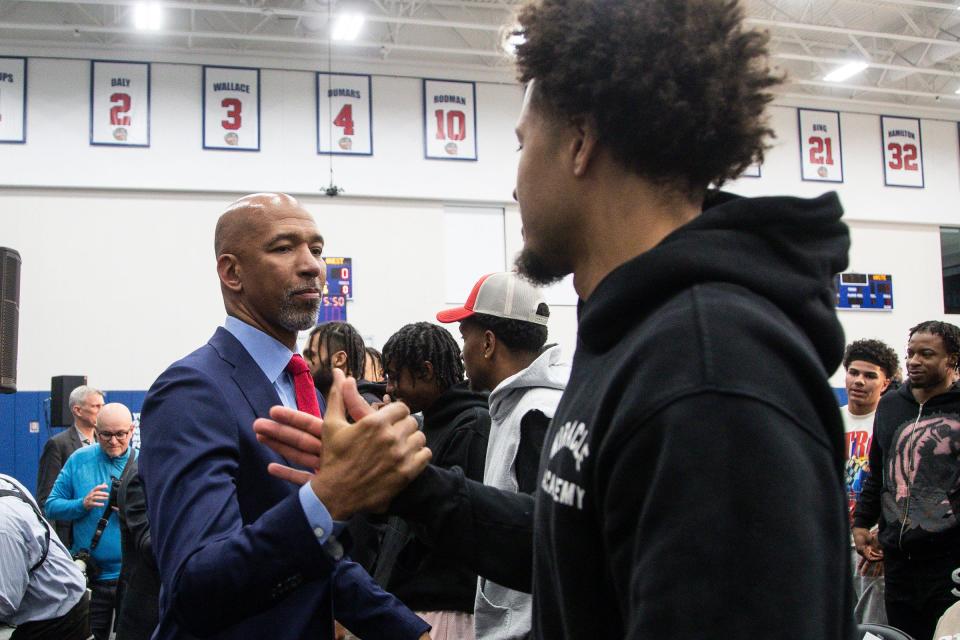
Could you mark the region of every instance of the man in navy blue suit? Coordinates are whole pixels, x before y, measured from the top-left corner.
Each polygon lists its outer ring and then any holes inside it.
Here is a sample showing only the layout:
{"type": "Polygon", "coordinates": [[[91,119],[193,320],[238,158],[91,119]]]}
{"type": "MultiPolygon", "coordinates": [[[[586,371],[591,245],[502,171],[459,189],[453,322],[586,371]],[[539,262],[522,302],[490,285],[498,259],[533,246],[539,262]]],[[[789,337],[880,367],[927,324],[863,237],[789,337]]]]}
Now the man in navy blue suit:
{"type": "MultiPolygon", "coordinates": [[[[388,447],[394,454],[394,483],[401,487],[423,469],[430,457],[415,421],[399,403],[361,417],[354,425],[346,424],[342,376],[331,392],[324,422],[330,433],[325,469],[300,488],[268,473],[268,464],[289,464],[283,457],[257,442],[251,424],[277,404],[319,415],[320,402],[303,361],[295,352],[297,333],[315,324],[325,271],[320,257],[324,242],[310,214],[292,197],[282,194],[252,194],[233,203],[218,221],[215,236],[216,265],[228,319],[206,345],[170,366],[153,384],[143,405],[141,473],[162,584],[157,640],[199,636],[221,638],[332,639],[334,617],[362,638],[426,639],[429,626],[378,587],[364,570],[343,555],[338,514],[355,512],[367,498],[363,489],[349,496],[338,490],[345,479],[355,484],[367,471],[351,455],[348,469],[337,452],[388,447]]],[[[355,406],[359,398],[353,384],[346,391],[346,404],[355,406]]]]}

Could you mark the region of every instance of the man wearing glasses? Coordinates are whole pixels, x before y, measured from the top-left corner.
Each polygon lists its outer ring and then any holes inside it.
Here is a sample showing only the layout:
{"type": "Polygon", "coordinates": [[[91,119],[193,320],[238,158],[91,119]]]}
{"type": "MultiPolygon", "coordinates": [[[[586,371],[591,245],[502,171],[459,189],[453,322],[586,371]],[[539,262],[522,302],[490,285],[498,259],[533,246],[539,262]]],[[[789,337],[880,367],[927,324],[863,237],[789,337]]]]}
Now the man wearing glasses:
{"type": "Polygon", "coordinates": [[[109,636],[113,613],[117,580],[119,576],[122,556],[118,518],[113,513],[114,501],[109,499],[113,479],[119,479],[131,455],[129,444],[133,429],[132,415],[127,407],[119,403],[109,403],[102,408],[96,420],[95,443],[91,446],[80,449],[70,456],[55,482],[45,508],[49,518],[73,522],[73,543],[70,551],[75,557],[85,550],[94,562],[88,562],[88,577],[92,591],[90,607],[90,625],[96,640],[106,640],[109,636]]]}

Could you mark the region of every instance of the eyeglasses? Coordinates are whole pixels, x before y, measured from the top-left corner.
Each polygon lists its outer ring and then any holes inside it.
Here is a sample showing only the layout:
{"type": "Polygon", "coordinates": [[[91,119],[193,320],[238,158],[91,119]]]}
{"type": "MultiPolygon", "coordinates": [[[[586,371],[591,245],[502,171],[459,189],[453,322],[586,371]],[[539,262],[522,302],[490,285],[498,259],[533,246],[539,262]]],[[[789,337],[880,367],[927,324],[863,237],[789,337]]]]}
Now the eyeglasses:
{"type": "Polygon", "coordinates": [[[104,441],[107,442],[114,438],[118,441],[122,441],[127,438],[131,434],[130,430],[119,432],[103,432],[97,431],[96,433],[99,438],[104,441]]]}

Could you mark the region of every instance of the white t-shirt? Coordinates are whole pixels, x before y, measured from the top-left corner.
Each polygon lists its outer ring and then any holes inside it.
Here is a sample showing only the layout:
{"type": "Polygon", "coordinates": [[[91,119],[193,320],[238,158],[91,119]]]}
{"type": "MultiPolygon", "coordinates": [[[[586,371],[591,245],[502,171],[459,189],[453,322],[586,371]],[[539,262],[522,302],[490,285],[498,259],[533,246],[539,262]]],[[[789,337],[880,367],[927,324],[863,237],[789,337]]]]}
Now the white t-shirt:
{"type": "Polygon", "coordinates": [[[875,411],[864,415],[855,415],[849,412],[849,406],[841,408],[844,423],[845,435],[845,455],[846,459],[844,477],[846,486],[848,503],[848,510],[851,523],[857,500],[862,490],[864,480],[869,471],[869,464],[868,459],[873,433],[875,411]]]}

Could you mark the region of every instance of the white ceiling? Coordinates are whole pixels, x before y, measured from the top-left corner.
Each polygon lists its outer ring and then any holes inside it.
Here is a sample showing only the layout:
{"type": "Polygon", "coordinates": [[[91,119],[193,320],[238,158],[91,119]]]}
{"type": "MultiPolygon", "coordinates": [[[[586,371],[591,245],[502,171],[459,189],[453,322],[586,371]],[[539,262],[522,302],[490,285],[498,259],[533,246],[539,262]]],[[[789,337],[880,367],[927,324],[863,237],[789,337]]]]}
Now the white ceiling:
{"type": "MultiPolygon", "coordinates": [[[[513,0],[330,0],[308,0],[164,1],[165,26],[159,33],[140,32],[133,27],[133,0],[0,0],[0,52],[8,54],[103,57],[195,62],[224,60],[271,59],[280,67],[348,70],[349,65],[396,75],[412,69],[436,69],[485,80],[513,81],[513,71],[500,46],[517,5],[513,0]],[[328,42],[329,17],[348,10],[361,10],[368,19],[358,42],[328,42]]],[[[781,102],[822,103],[874,110],[910,110],[922,115],[960,119],[960,4],[960,0],[744,0],[750,26],[771,31],[773,64],[786,73],[787,83],[779,90],[781,102]],[[852,58],[870,63],[866,71],[841,84],[823,82],[824,74],[852,58]]]]}

